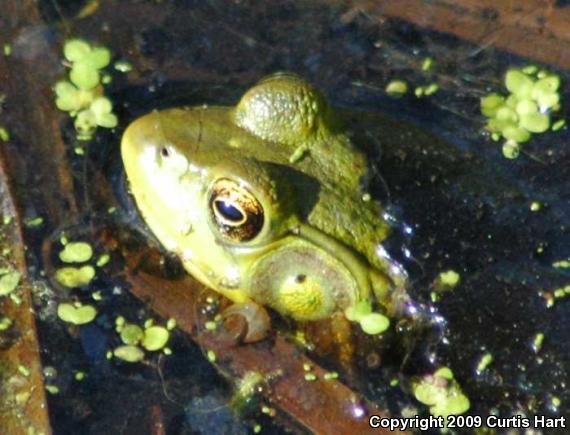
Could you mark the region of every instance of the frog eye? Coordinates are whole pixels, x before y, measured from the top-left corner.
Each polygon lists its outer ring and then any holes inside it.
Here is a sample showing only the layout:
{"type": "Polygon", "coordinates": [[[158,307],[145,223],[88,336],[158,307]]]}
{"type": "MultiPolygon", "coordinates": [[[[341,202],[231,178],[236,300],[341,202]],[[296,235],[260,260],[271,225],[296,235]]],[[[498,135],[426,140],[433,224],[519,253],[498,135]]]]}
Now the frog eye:
{"type": "Polygon", "coordinates": [[[252,193],[234,181],[224,178],[216,181],[211,190],[209,202],[210,211],[214,222],[220,233],[225,237],[233,241],[243,242],[251,240],[259,234],[263,226],[264,220],[264,214],[262,206],[252,193]]]}

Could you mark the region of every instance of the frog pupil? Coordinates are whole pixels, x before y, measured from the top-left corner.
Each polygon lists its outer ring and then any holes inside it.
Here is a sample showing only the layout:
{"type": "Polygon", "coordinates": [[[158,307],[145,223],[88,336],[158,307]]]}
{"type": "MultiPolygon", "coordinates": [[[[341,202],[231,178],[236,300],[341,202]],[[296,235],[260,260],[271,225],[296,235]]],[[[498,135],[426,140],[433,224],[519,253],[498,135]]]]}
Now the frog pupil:
{"type": "Polygon", "coordinates": [[[168,148],[164,147],[161,148],[161,153],[162,157],[168,157],[170,153],[169,152],[168,148]]]}
{"type": "Polygon", "coordinates": [[[229,221],[238,223],[244,221],[244,216],[242,212],[237,208],[227,201],[222,199],[223,200],[215,200],[215,206],[219,214],[229,221]]]}

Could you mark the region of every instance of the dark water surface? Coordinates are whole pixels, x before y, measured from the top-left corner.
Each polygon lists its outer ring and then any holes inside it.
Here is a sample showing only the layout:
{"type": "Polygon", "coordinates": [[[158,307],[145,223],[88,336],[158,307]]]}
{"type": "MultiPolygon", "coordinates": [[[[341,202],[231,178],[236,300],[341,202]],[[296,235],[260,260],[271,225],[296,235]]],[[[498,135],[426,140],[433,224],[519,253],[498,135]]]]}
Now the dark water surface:
{"type": "MultiPolygon", "coordinates": [[[[490,47],[483,48],[437,32],[423,30],[401,21],[373,16],[337,2],[121,1],[102,1],[96,13],[83,19],[75,18],[86,2],[40,1],[46,25],[41,39],[52,46],[73,35],[108,46],[117,58],[130,60],[136,68],[127,76],[116,75],[109,88],[121,124],[115,131],[98,134],[88,155],[88,170],[82,156],[71,157],[85,209],[85,224],[108,208],[89,196],[97,180],[89,174],[99,171],[121,189],[122,171],[117,148],[122,130],[132,119],[155,108],[207,103],[234,104],[245,89],[267,74],[281,70],[294,71],[320,87],[334,105],[346,108],[354,134],[379,156],[375,195],[384,201],[397,222],[395,235],[386,243],[389,251],[403,262],[411,277],[410,295],[432,326],[416,340],[406,340],[379,368],[367,369],[363,360],[359,365],[363,393],[399,415],[405,408],[426,414],[425,408],[400,389],[387,386],[391,377],[423,374],[442,365],[450,366],[472,403],[470,412],[481,415],[541,414],[570,417],[570,329],[570,301],[561,299],[548,309],[543,294],[570,283],[570,270],[552,268],[552,262],[570,257],[570,151],[568,131],[535,136],[516,160],[503,159],[500,146],[481,132],[485,120],[479,111],[479,98],[490,91],[501,91],[502,77],[509,65],[524,66],[529,61],[490,47]],[[435,96],[419,99],[410,94],[398,100],[387,97],[383,87],[396,77],[418,86],[437,81],[442,89],[435,96]],[[452,268],[461,274],[461,284],[435,303],[430,303],[430,287],[439,273],[452,268]],[[488,351],[495,359],[481,375],[475,372],[478,361],[488,351]],[[422,72],[420,64],[427,55],[436,59],[434,71],[422,72]],[[546,335],[540,352],[532,351],[532,340],[539,331],[546,335]],[[533,200],[544,204],[539,213],[529,210],[533,200]],[[562,401],[558,408],[552,404],[554,396],[562,401]]],[[[104,307],[97,323],[82,328],[74,340],[53,317],[40,323],[45,365],[57,367],[61,392],[49,402],[55,434],[148,433],[148,408],[160,402],[169,434],[249,433],[252,420],[233,417],[227,405],[232,390],[189,339],[175,332],[171,346],[173,353],[158,366],[116,365],[105,358],[117,312],[136,320],[149,316],[147,308],[127,293],[115,294],[104,307]],[[70,388],[74,369],[89,373],[79,388],[70,388]]],[[[267,434],[300,429],[257,416],[267,434]]],[[[137,215],[125,199],[117,219],[127,224],[137,224],[137,215]]],[[[38,230],[27,235],[29,241],[39,243],[48,235],[38,230]]],[[[31,261],[41,268],[39,249],[31,249],[31,261]]],[[[112,295],[113,282],[97,282],[112,295]]],[[[563,87],[563,107],[569,104],[567,85],[563,87]]],[[[567,84],[568,72],[556,71],[567,84]]]]}

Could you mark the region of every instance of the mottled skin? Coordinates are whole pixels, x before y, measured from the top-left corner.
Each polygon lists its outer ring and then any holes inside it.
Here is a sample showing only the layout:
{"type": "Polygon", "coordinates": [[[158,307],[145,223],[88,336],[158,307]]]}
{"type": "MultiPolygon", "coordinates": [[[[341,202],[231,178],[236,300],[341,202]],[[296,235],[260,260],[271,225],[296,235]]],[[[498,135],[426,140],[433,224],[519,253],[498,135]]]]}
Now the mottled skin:
{"type": "Polygon", "coordinates": [[[122,141],[122,155],[131,190],[144,219],[165,247],[179,256],[188,272],[207,285],[236,302],[252,300],[299,320],[313,320],[325,318],[363,301],[378,301],[389,309],[389,290],[402,284],[403,277],[394,272],[396,265],[376,254],[379,243],[386,238],[390,230],[377,203],[363,199],[360,183],[368,168],[365,156],[350,140],[334,112],[316,89],[295,75],[278,74],[265,79],[246,92],[236,107],[216,107],[208,106],[172,109],[151,113],[136,120],[127,128],[122,141]]]}

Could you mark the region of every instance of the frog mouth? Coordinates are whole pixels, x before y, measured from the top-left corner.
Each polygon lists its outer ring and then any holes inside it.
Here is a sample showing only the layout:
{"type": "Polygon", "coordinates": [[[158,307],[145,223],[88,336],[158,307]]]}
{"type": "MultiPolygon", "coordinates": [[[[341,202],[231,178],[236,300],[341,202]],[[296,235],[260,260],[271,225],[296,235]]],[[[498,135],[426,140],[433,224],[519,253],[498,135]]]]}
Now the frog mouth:
{"type": "Polygon", "coordinates": [[[295,229],[294,234],[284,239],[274,249],[270,249],[253,263],[247,289],[251,298],[260,303],[269,305],[281,313],[299,320],[318,320],[329,316],[338,311],[342,311],[360,301],[370,298],[371,288],[368,267],[350,250],[329,236],[307,225],[301,225],[295,229]]]}

